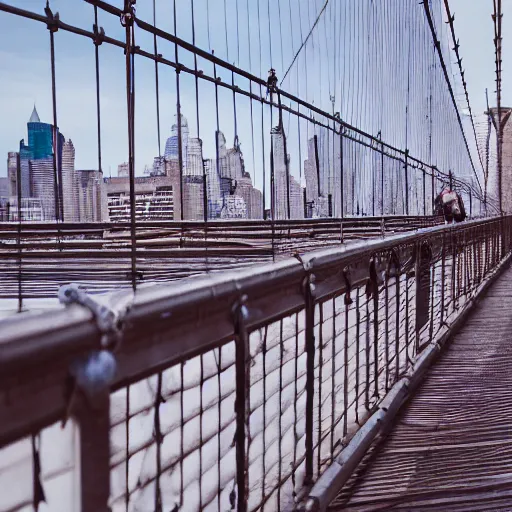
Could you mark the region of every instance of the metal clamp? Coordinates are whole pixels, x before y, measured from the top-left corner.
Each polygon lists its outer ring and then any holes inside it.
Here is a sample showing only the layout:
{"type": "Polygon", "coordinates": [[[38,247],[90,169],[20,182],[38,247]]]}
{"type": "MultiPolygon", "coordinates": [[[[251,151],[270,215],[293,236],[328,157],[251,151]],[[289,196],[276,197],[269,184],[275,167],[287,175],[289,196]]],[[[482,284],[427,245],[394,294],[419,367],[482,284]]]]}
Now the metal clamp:
{"type": "Polygon", "coordinates": [[[121,13],[120,18],[121,24],[124,28],[133,26],[135,17],[135,6],[136,0],[125,0],[125,10],[121,13]]]}
{"type": "Polygon", "coordinates": [[[120,344],[124,325],[124,318],[129,309],[131,301],[121,301],[116,311],[100,303],[92,296],[88,295],[85,289],[76,284],[70,284],[59,287],[59,302],[66,305],[80,304],[92,312],[96,320],[98,328],[102,334],[100,349],[89,353],[72,361],[69,369],[70,379],[66,411],[63,420],[64,425],[72,411],[76,395],[77,388],[83,391],[93,404],[94,399],[108,391],[110,386],[114,380],[117,369],[117,363],[114,352],[120,344]]]}
{"type": "Polygon", "coordinates": [[[94,37],[93,41],[96,46],[99,46],[104,42],[105,38],[105,32],[103,27],[99,27],[95,24],[94,23],[93,28],[94,37]]]}
{"type": "Polygon", "coordinates": [[[57,32],[59,28],[60,19],[59,18],[59,14],[57,11],[54,15],[50,7],[48,1],[47,4],[44,10],[47,17],[47,22],[46,22],[48,30],[53,33],[57,32]]]}
{"type": "Polygon", "coordinates": [[[92,312],[97,322],[98,328],[103,335],[101,342],[102,349],[111,346],[113,341],[116,346],[120,340],[124,323],[124,318],[129,309],[129,304],[125,303],[120,309],[116,311],[102,304],[93,297],[87,293],[85,288],[76,284],[69,284],[60,287],[58,295],[60,303],[67,305],[75,303],[84,306],[92,312]]]}

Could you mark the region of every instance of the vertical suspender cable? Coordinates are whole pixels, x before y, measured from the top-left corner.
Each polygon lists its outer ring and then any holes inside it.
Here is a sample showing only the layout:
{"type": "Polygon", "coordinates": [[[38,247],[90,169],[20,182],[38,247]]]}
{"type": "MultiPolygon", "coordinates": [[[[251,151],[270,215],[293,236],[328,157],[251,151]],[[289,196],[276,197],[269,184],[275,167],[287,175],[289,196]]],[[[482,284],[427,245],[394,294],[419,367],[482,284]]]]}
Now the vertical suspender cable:
{"type": "Polygon", "coordinates": [[[135,42],[133,24],[134,13],[133,0],[125,0],[125,9],[122,20],[125,27],[126,35],[126,79],[127,101],[128,123],[129,174],[130,188],[130,221],[131,243],[131,277],[132,287],[135,292],[136,289],[136,215],[135,192],[135,178],[134,131],[134,114],[135,98],[134,75],[134,50],[135,42]]]}

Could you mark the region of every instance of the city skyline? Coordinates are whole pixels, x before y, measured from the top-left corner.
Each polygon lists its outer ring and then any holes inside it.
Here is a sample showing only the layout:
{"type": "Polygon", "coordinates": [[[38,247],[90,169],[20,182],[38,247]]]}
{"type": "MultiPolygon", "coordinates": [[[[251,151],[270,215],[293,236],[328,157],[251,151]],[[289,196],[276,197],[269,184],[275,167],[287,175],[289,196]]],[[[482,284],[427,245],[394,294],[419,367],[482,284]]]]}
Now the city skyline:
{"type": "MultiPolygon", "coordinates": [[[[314,16],[314,8],[310,11],[310,3],[305,4],[301,19],[297,11],[282,19],[282,34],[274,27],[268,40],[258,41],[256,29],[247,33],[227,30],[226,37],[223,29],[260,15],[262,27],[271,19],[278,19],[277,5],[271,5],[269,12],[251,3],[239,6],[238,12],[233,1],[227,0],[227,19],[221,9],[206,9],[206,0],[195,0],[196,45],[228,62],[233,62],[259,77],[265,78],[268,69],[274,67],[281,80],[300,43],[299,32],[307,33],[309,17],[314,16]],[[218,24],[222,31],[209,30],[218,24]]],[[[374,135],[381,130],[385,141],[397,147],[405,148],[402,129],[404,118],[397,126],[378,120],[378,125],[372,122],[371,109],[353,108],[353,96],[361,94],[370,99],[376,95],[366,77],[346,78],[341,71],[350,56],[339,53],[340,65],[333,64],[332,53],[322,52],[324,41],[313,36],[280,86],[326,112],[339,111],[344,121],[374,135]]],[[[42,118],[52,119],[51,75],[48,63],[48,33],[45,24],[30,24],[31,31],[22,30],[26,21],[14,16],[0,21],[0,47],[5,40],[5,51],[0,50],[5,71],[15,86],[0,95],[3,110],[10,121],[8,130],[0,127],[0,149],[3,155],[16,144],[13,134],[20,133],[26,117],[18,114],[36,100],[42,118]]],[[[73,34],[60,30],[56,36],[57,123],[72,134],[77,150],[77,168],[98,169],[97,140],[96,95],[93,46],[89,43],[81,45],[73,34]]],[[[231,93],[220,86],[217,107],[213,87],[200,86],[196,116],[195,82],[191,74],[181,73],[181,110],[190,114],[190,134],[203,139],[205,153],[213,154],[215,147],[216,117],[221,113],[221,128],[230,142],[237,136],[244,141],[243,150],[247,156],[246,167],[256,187],[263,190],[263,179],[260,160],[265,160],[267,189],[269,184],[269,160],[268,141],[258,140],[263,127],[266,134],[271,130],[269,109],[260,117],[260,103],[253,100],[254,124],[238,122],[236,130],[231,93]],[[257,135],[252,141],[251,130],[257,135]]],[[[177,109],[176,72],[168,66],[160,65],[159,118],[157,122],[154,63],[148,59],[137,58],[136,74],[137,86],[135,125],[136,149],[135,153],[136,175],[143,175],[144,169],[159,152],[164,155],[166,138],[162,134],[168,132],[177,109]]],[[[114,176],[117,166],[127,158],[127,129],[117,129],[127,121],[124,61],[121,50],[104,43],[99,50],[102,170],[105,176],[114,176]]],[[[84,4],[71,5],[63,0],[51,0],[51,7],[64,22],[89,28],[93,18],[92,6],[84,4]]],[[[290,170],[299,182],[302,165],[307,156],[306,148],[313,129],[305,121],[299,129],[299,139],[289,136],[290,170]]],[[[177,2],[177,36],[188,42],[192,39],[191,11],[187,2],[177,2]]],[[[156,18],[161,29],[173,33],[174,13],[164,2],[157,2],[156,18]]],[[[124,33],[117,17],[103,16],[100,23],[109,36],[122,40],[124,33]]],[[[250,119],[251,103],[240,96],[236,105],[239,119],[250,119]]],[[[152,6],[139,3],[136,14],[145,21],[153,19],[152,6]]],[[[330,38],[341,37],[340,51],[347,47],[348,38],[330,25],[326,27],[330,38]]],[[[152,53],[153,38],[142,32],[138,36],[138,45],[152,53]]],[[[173,60],[174,47],[159,39],[159,49],[166,58],[173,60]]],[[[193,67],[192,55],[180,50],[180,58],[185,66],[193,67]]],[[[229,70],[220,67],[216,70],[224,83],[232,80],[229,70]]],[[[353,17],[355,6],[347,2],[342,16],[353,17]]],[[[239,75],[233,78],[243,90],[248,86],[239,75]]],[[[212,75],[212,67],[201,61],[204,74],[212,75]]],[[[38,0],[26,0],[29,7],[42,8],[38,0]]],[[[410,153],[424,159],[417,149],[409,147],[410,153]]],[[[450,168],[443,162],[433,162],[440,168],[450,168]]],[[[361,58],[352,46],[353,58],[361,58]]],[[[6,176],[6,169],[1,166],[0,176],[6,176]]],[[[284,121],[287,133],[291,121],[284,121]]],[[[358,33],[363,27],[357,26],[354,31],[358,33]]]]}
{"type": "MultiPolygon", "coordinates": [[[[5,194],[13,206],[19,192],[26,203],[27,200],[38,200],[39,203],[32,201],[41,211],[39,215],[41,220],[53,220],[58,218],[67,222],[101,220],[109,217],[110,212],[119,217],[120,214],[113,211],[129,207],[129,190],[128,163],[118,164],[118,180],[103,176],[100,170],[79,170],[75,168],[75,146],[71,139],[67,139],[53,124],[42,123],[35,104],[27,124],[27,144],[24,137],[19,144],[19,152],[10,151],[7,158],[8,176],[5,194]],[[18,191],[18,168],[21,179],[18,191]]],[[[185,116],[181,116],[182,159],[179,158],[178,130],[176,122],[172,127],[167,142],[164,156],[155,156],[151,169],[146,165],[147,178],[162,178],[159,186],[151,187],[144,192],[138,190],[144,183],[149,184],[157,179],[146,179],[146,176],[136,178],[136,193],[151,202],[168,201],[168,208],[164,210],[172,219],[180,218],[198,220],[204,217],[204,175],[206,174],[208,218],[263,218],[262,192],[253,187],[250,174],[245,171],[243,155],[237,143],[235,148],[226,148],[226,139],[221,131],[217,134],[217,154],[215,158],[204,158],[201,139],[189,137],[188,122],[185,116]],[[148,199],[147,193],[153,193],[154,199],[148,199]]]]}
{"type": "MultiPolygon", "coordinates": [[[[399,214],[407,211],[404,196],[411,195],[407,213],[422,214],[421,194],[432,195],[430,180],[422,189],[421,176],[417,173],[410,175],[408,185],[404,180],[400,162],[395,160],[383,169],[378,153],[325,127],[318,127],[306,144],[307,158],[300,164],[299,179],[291,158],[282,115],[276,120],[277,124],[270,131],[271,144],[268,150],[271,162],[266,171],[272,186],[267,186],[264,206],[264,191],[258,188],[251,173],[246,170],[246,158],[241,149],[242,141],[236,136],[230,148],[223,131],[216,132],[215,156],[205,152],[203,140],[190,135],[187,117],[182,114],[179,128],[177,115],[165,142],[163,155],[153,157],[152,165],[145,164],[143,174],[136,174],[138,186],[147,178],[164,177],[170,180],[147,181],[148,188],[137,200],[155,203],[155,209],[141,209],[143,218],[151,218],[151,212],[166,212],[175,220],[197,220],[223,218],[263,219],[268,208],[273,219],[316,217],[334,217],[344,215],[399,214]],[[379,172],[385,172],[388,176],[381,187],[379,172]],[[162,202],[168,201],[167,209],[157,206],[162,202]],[[181,133],[181,159],[179,152],[179,133],[181,133]]],[[[67,222],[106,220],[112,208],[129,207],[128,163],[119,162],[117,176],[107,175],[96,170],[80,170],[75,167],[76,156],[75,143],[56,129],[57,151],[53,152],[53,125],[42,122],[35,105],[27,123],[28,138],[20,140],[19,155],[23,199],[40,199],[42,219],[53,220],[58,217],[67,222]]],[[[16,197],[17,152],[9,152],[7,160],[10,197],[16,197]]]]}
{"type": "MultiPolygon", "coordinates": [[[[226,138],[221,130],[217,133],[216,156],[210,159],[203,152],[201,139],[189,136],[188,119],[182,114],[181,119],[182,177],[183,183],[178,187],[184,190],[183,204],[177,210],[184,208],[184,219],[200,220],[204,215],[203,201],[204,191],[203,177],[206,175],[208,218],[264,218],[264,209],[262,191],[253,186],[251,175],[245,168],[245,162],[239,139],[235,139],[233,147],[228,148],[226,138]]],[[[75,169],[76,151],[72,139],[67,140],[57,127],[57,150],[54,162],[53,147],[53,125],[41,121],[35,104],[27,124],[28,144],[21,138],[19,151],[22,182],[22,198],[41,199],[42,217],[49,221],[59,216],[65,221],[80,221],[80,208],[91,210],[82,203],[84,194],[79,191],[79,183],[87,182],[82,175],[85,171],[75,169]],[[58,177],[55,182],[55,169],[58,177]],[[55,189],[58,197],[56,202],[55,189]]],[[[154,177],[169,175],[168,167],[174,167],[174,172],[179,171],[179,153],[177,116],[166,141],[164,155],[154,157],[152,168],[145,164],[142,178],[147,175],[154,177]]],[[[279,205],[274,218],[288,218],[283,206],[287,200],[285,180],[290,171],[283,157],[285,133],[281,133],[280,141],[277,146],[273,143],[275,166],[275,204],[279,205]]],[[[303,196],[300,184],[290,175],[292,209],[291,218],[298,218],[304,215],[303,196]]],[[[17,162],[14,151],[8,153],[8,166],[9,196],[16,197],[17,162]]],[[[113,187],[112,177],[96,171],[96,178],[106,185],[106,200],[108,205],[109,185],[113,187]]],[[[118,163],[118,177],[128,179],[128,163],[118,163]]],[[[107,208],[99,206],[103,217],[107,208]]],[[[276,139],[275,128],[271,133],[272,140],[276,139]]]]}

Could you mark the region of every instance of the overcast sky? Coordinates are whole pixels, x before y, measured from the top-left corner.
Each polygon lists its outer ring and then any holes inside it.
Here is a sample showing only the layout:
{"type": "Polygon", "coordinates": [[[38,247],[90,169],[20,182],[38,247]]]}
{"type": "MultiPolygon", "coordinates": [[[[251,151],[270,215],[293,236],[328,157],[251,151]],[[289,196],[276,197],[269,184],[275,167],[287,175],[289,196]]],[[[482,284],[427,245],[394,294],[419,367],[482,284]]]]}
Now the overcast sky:
{"type": "MultiPolygon", "coordinates": [[[[196,44],[209,51],[265,78],[271,64],[281,76],[326,0],[282,0],[278,3],[262,0],[226,0],[228,20],[224,19],[224,0],[194,0],[196,44]],[[234,27],[237,7],[240,25],[228,31],[227,42],[225,26],[234,27]],[[258,7],[262,34],[259,39],[257,20],[258,7]],[[270,10],[270,28],[266,13],[267,5],[270,10]],[[278,16],[282,16],[282,27],[279,31],[278,16]],[[266,35],[271,30],[271,45],[266,35]]],[[[0,154],[6,156],[8,151],[17,150],[20,139],[26,138],[26,124],[35,102],[42,122],[52,123],[51,79],[49,60],[49,34],[43,24],[0,12],[0,114],[0,154]]],[[[65,137],[72,139],[76,146],[76,168],[97,168],[96,96],[93,43],[88,39],[60,31],[55,35],[56,49],[58,124],[65,137]]],[[[451,0],[474,114],[482,113],[485,107],[485,87],[489,88],[490,100],[494,104],[494,62],[492,0],[451,0]]],[[[126,160],[127,150],[125,69],[123,51],[104,43],[100,48],[101,98],[103,171],[116,175],[118,164],[126,160]]],[[[342,70],[324,64],[334,62],[334,55],[315,54],[321,46],[321,36],[327,40],[341,31],[339,24],[321,21],[315,35],[295,65],[283,87],[326,110],[330,110],[331,80],[342,70]]],[[[136,58],[136,149],[137,175],[158,153],[154,63],[148,59],[136,58]]],[[[161,151],[170,132],[176,110],[176,75],[173,69],[162,64],[159,68],[160,76],[161,151]]],[[[205,142],[205,157],[214,157],[214,132],[216,128],[215,91],[211,84],[201,83],[199,96],[200,112],[200,135],[205,142]]],[[[66,23],[91,31],[93,19],[93,7],[81,0],[51,0],[51,6],[66,23]]],[[[250,154],[262,152],[261,137],[250,145],[250,101],[240,97],[236,104],[238,131],[250,171],[250,154]]],[[[508,86],[512,80],[512,68],[506,65],[512,58],[512,44],[506,36],[512,26],[512,0],[504,0],[503,42],[503,105],[512,104],[508,86]]],[[[197,135],[194,78],[181,73],[182,112],[189,120],[192,137],[197,135]]],[[[220,127],[231,146],[234,136],[233,98],[230,91],[219,88],[220,127]]],[[[190,0],[177,2],[177,36],[192,41],[190,0]]],[[[174,19],[171,0],[157,0],[157,24],[166,31],[173,32],[174,19]]],[[[99,22],[109,36],[123,40],[124,33],[118,19],[101,12],[99,22]]],[[[357,126],[366,124],[360,112],[350,112],[343,104],[338,93],[335,110],[341,110],[343,118],[357,126]]],[[[6,0],[12,5],[42,14],[45,0],[6,0]]],[[[152,1],[139,0],[137,15],[152,23],[152,1]]],[[[151,35],[137,31],[137,44],[152,53],[153,41],[151,35]]],[[[174,45],[159,40],[159,52],[174,60],[174,45]]],[[[335,5],[350,4],[349,0],[337,0],[326,9],[327,19],[338,17],[335,5]]],[[[253,130],[261,133],[261,108],[255,103],[253,130]]],[[[180,60],[187,66],[194,67],[192,55],[180,50],[180,60]]],[[[212,65],[199,59],[198,67],[213,76],[212,65]]],[[[400,10],[403,0],[380,0],[400,10]]],[[[267,134],[270,127],[270,112],[265,112],[263,124],[267,134]]],[[[308,134],[304,134],[301,160],[305,159],[308,134]]],[[[229,83],[230,75],[223,69],[221,78],[229,83]]],[[[238,85],[247,88],[249,83],[237,78],[238,85]]],[[[110,0],[112,4],[122,7],[123,0],[110,0]]],[[[0,176],[6,175],[6,165],[1,165],[0,176]]]]}

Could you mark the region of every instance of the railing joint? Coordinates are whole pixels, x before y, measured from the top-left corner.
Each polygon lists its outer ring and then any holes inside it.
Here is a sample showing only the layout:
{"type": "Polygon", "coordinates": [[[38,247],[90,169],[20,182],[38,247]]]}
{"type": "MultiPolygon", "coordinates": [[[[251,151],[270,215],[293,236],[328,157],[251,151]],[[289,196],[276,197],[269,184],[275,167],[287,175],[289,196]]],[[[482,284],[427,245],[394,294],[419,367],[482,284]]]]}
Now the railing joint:
{"type": "Polygon", "coordinates": [[[56,33],[59,29],[60,21],[60,17],[58,11],[54,14],[49,6],[48,2],[44,10],[44,11],[47,17],[46,26],[47,24],[47,29],[52,33],[56,33]]]}
{"type": "Polygon", "coordinates": [[[93,31],[94,35],[93,42],[97,47],[101,46],[105,39],[105,31],[103,27],[98,27],[98,25],[94,24],[93,27],[93,31]]]}
{"type": "Polygon", "coordinates": [[[121,13],[120,18],[121,25],[126,28],[130,28],[133,27],[136,15],[136,7],[135,9],[136,0],[125,0],[125,10],[121,13]]]}

